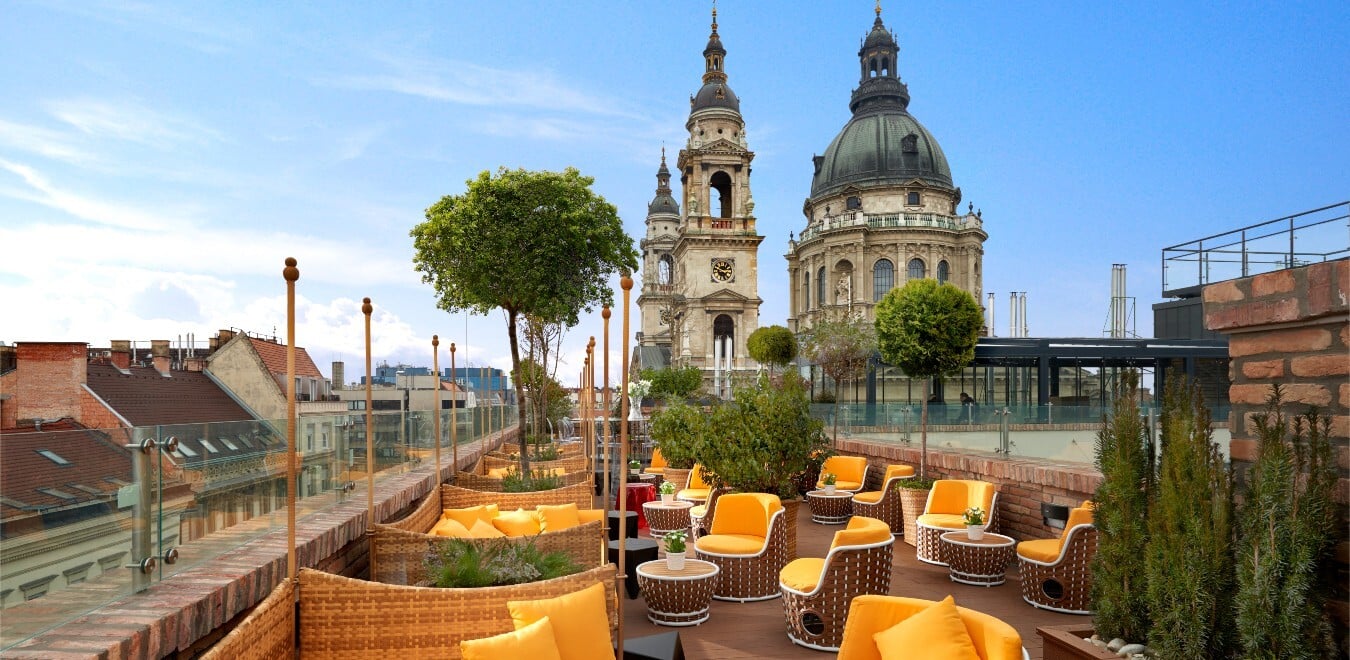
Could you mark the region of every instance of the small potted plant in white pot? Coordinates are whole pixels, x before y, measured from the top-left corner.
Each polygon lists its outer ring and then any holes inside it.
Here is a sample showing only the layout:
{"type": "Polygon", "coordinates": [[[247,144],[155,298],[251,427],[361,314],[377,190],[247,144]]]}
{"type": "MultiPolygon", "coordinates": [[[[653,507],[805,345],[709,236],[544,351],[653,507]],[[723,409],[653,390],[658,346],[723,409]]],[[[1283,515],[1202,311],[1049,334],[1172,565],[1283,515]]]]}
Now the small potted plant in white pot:
{"type": "Polygon", "coordinates": [[[971,507],[966,509],[963,515],[964,523],[966,524],[968,537],[973,541],[979,541],[983,539],[985,528],[985,511],[980,507],[971,507]]]}
{"type": "Polygon", "coordinates": [[[834,495],[836,491],[837,476],[833,473],[826,473],[822,480],[825,492],[828,495],[834,495]]]}
{"type": "Polygon", "coordinates": [[[663,481],[658,489],[662,503],[669,503],[673,502],[676,491],[676,487],[674,483],[669,481],[663,481]]]}
{"type": "Polygon", "coordinates": [[[674,530],[666,533],[663,537],[666,549],[666,561],[668,569],[674,571],[683,570],[685,562],[686,546],[686,540],[687,534],[685,530],[674,530]]]}
{"type": "Polygon", "coordinates": [[[641,462],[637,459],[631,459],[628,464],[630,474],[635,476],[639,474],[641,470],[642,466],[641,462]]]}

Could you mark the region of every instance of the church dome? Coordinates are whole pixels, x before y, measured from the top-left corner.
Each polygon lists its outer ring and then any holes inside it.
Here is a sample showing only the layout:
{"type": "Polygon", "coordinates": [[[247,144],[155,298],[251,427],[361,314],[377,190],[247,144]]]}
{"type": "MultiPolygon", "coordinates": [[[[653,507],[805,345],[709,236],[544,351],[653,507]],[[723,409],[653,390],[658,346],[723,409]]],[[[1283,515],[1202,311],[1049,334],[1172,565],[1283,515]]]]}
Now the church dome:
{"type": "Polygon", "coordinates": [[[679,215],[679,204],[673,197],[673,192],[670,186],[671,173],[666,164],[665,150],[663,146],[660,166],[657,173],[658,186],[654,198],[649,204],[648,215],[679,215]]]}
{"type": "Polygon", "coordinates": [[[704,84],[693,98],[691,105],[691,112],[709,108],[725,108],[739,112],[739,99],[727,84],[721,81],[712,81],[704,84]]]}

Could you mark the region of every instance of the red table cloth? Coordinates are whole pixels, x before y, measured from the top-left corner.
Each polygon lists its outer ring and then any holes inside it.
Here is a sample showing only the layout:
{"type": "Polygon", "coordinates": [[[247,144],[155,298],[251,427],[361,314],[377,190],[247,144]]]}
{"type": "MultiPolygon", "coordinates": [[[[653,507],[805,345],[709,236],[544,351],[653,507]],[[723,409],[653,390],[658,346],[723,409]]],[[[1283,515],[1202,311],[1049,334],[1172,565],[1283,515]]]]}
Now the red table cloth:
{"type": "MultiPolygon", "coordinates": [[[[628,483],[626,486],[627,510],[636,513],[638,517],[638,525],[640,530],[648,530],[648,524],[645,518],[645,514],[642,504],[658,499],[655,485],[650,483],[628,483]]],[[[615,509],[619,508],[619,501],[616,496],[615,509]]]]}

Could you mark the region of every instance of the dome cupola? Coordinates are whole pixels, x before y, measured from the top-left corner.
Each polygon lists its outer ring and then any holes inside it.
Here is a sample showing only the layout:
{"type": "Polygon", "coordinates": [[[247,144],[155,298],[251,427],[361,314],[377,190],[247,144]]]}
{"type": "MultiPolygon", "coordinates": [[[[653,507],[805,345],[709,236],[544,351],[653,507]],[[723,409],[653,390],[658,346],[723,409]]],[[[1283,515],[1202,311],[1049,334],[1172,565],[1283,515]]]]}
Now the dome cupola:
{"type": "Polygon", "coordinates": [[[705,72],[702,78],[703,84],[697,93],[691,96],[691,113],[706,108],[725,108],[739,112],[739,99],[727,84],[727,76],[724,69],[726,50],[720,40],[717,22],[717,12],[715,4],[712,11],[711,35],[703,53],[705,60],[705,72]]]}
{"type": "Polygon", "coordinates": [[[670,185],[670,171],[667,167],[665,151],[663,146],[660,166],[657,175],[658,185],[655,196],[649,205],[648,215],[679,215],[679,205],[673,197],[670,185]]]}

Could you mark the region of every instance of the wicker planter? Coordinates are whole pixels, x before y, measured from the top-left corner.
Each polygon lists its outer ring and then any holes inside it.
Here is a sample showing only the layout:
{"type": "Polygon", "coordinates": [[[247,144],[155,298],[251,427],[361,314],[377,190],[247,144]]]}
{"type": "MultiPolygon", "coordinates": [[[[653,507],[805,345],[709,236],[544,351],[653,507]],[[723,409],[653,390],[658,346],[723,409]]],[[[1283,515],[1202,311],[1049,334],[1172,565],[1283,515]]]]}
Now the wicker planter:
{"type": "Polygon", "coordinates": [[[916,545],[918,536],[917,529],[917,518],[923,514],[930,491],[923,489],[917,489],[900,487],[899,492],[904,521],[904,541],[912,546],[916,545]]]}
{"type": "Polygon", "coordinates": [[[692,469],[686,469],[666,467],[663,476],[665,481],[674,483],[677,492],[687,487],[690,472],[692,472],[692,469]]]}
{"type": "Polygon", "coordinates": [[[1043,639],[1043,660],[1105,660],[1118,658],[1117,654],[1082,640],[1091,637],[1095,632],[1092,625],[1078,625],[1048,626],[1037,627],[1037,634],[1043,639]]]}

